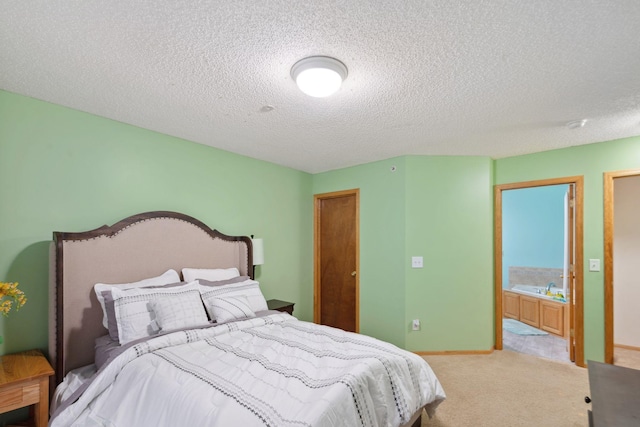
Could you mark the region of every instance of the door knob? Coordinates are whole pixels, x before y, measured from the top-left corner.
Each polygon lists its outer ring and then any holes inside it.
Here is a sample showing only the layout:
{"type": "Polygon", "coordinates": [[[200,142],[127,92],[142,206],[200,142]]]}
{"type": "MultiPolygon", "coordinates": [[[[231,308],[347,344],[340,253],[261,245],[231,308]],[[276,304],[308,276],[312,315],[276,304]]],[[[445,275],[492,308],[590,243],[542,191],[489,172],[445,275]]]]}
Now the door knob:
{"type": "Polygon", "coordinates": [[[352,277],[355,277],[356,275],[356,271],[353,271],[351,274],[352,277]]]}

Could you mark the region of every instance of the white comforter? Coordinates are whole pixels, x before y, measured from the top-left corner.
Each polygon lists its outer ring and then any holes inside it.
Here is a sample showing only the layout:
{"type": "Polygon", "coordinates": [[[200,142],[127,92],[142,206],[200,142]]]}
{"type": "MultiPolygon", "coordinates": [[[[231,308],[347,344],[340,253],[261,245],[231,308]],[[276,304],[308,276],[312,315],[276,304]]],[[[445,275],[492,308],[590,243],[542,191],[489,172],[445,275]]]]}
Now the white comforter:
{"type": "Polygon", "coordinates": [[[302,321],[283,313],[270,315],[208,328],[177,332],[154,338],[130,347],[102,369],[76,402],[62,409],[51,421],[51,427],[72,426],[206,426],[398,426],[408,421],[417,410],[426,405],[430,413],[445,396],[442,387],[427,363],[418,356],[376,339],[302,321]]]}

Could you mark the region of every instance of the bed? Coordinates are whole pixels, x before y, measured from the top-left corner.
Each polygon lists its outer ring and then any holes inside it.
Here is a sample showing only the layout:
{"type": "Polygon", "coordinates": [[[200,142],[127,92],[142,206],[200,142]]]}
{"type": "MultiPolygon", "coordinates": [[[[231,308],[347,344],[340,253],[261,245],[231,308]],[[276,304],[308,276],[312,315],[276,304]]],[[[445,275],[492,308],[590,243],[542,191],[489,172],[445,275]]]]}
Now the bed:
{"type": "Polygon", "coordinates": [[[289,426],[420,426],[423,409],[431,416],[446,395],[430,367],[421,357],[374,338],[298,320],[290,314],[268,310],[259,284],[253,277],[251,239],[245,236],[226,236],[192,217],[179,213],[162,211],[135,215],[108,226],[85,232],[54,232],[51,254],[50,319],[49,350],[55,375],[50,426],[93,425],[128,426],[196,425],[289,426]]]}

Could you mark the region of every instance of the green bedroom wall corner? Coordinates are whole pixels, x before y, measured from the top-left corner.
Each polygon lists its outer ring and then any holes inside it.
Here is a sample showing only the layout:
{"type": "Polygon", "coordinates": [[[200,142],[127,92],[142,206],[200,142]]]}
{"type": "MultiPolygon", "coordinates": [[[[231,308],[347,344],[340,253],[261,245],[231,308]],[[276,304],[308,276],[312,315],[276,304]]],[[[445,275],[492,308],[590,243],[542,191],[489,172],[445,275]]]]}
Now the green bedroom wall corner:
{"type": "Polygon", "coordinates": [[[405,348],[404,312],[405,308],[405,273],[403,264],[404,254],[405,214],[405,158],[395,158],[387,160],[313,175],[313,195],[356,188],[360,190],[360,332],[392,343],[400,347],[405,348]]]}
{"type": "Polygon", "coordinates": [[[415,351],[466,350],[485,350],[493,348],[493,301],[492,160],[484,157],[411,156],[407,158],[405,253],[403,262],[406,278],[406,316],[404,320],[407,349],[415,351]],[[411,268],[411,256],[423,256],[424,268],[411,268]],[[422,328],[418,331],[411,330],[412,319],[420,319],[422,328]]]}
{"type": "Polygon", "coordinates": [[[588,259],[604,259],[603,226],[604,222],[603,197],[603,173],[608,172],[640,168],[640,137],[627,138],[520,156],[495,160],[495,184],[502,184],[574,176],[584,176],[584,324],[585,360],[604,361],[604,272],[588,272],[588,259]]]}
{"type": "Polygon", "coordinates": [[[447,157],[409,156],[313,175],[314,194],[360,187],[361,256],[361,332],[389,341],[401,347],[416,351],[457,350],[485,350],[493,347],[493,283],[492,198],[493,160],[481,157],[447,157]],[[426,267],[417,271],[410,268],[411,255],[423,255],[426,267]],[[411,331],[410,324],[415,317],[422,321],[422,331],[411,331]]]}
{"type": "Polygon", "coordinates": [[[312,268],[312,175],[150,131],[78,111],[0,90],[0,200],[4,208],[0,210],[0,281],[19,281],[29,300],[20,311],[0,320],[0,334],[6,338],[0,348],[0,354],[34,348],[47,350],[48,310],[48,247],[53,231],[82,231],[113,223],[127,216],[146,211],[169,210],[185,213],[226,234],[255,235],[264,239],[266,263],[257,269],[265,297],[295,301],[295,315],[304,320],[312,320],[313,273],[312,268]]]}

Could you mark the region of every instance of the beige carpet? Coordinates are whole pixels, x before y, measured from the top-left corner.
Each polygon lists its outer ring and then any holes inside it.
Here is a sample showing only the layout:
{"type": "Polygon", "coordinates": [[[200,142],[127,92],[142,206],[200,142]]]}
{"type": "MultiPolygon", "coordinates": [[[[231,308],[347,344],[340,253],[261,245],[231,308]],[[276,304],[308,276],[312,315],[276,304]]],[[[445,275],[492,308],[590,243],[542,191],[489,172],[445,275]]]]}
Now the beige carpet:
{"type": "Polygon", "coordinates": [[[587,411],[592,407],[583,400],[589,393],[587,369],[564,363],[529,355],[503,350],[487,355],[463,355],[429,356],[424,357],[431,366],[442,384],[448,398],[437,408],[435,417],[431,419],[423,413],[422,427],[504,426],[559,427],[588,426],[587,411]]]}
{"type": "Polygon", "coordinates": [[[640,369],[640,351],[636,350],[618,347],[614,347],[614,365],[619,366],[626,367],[634,369],[640,369]]]}

